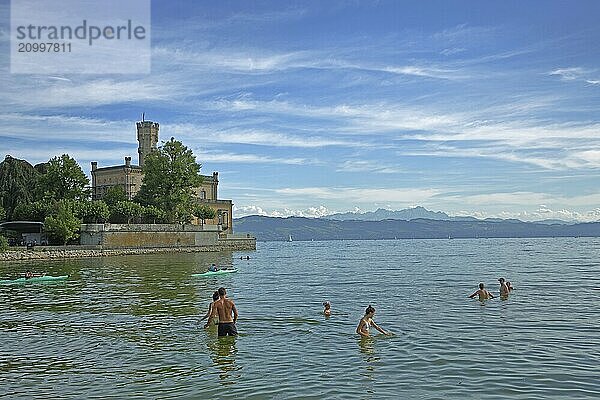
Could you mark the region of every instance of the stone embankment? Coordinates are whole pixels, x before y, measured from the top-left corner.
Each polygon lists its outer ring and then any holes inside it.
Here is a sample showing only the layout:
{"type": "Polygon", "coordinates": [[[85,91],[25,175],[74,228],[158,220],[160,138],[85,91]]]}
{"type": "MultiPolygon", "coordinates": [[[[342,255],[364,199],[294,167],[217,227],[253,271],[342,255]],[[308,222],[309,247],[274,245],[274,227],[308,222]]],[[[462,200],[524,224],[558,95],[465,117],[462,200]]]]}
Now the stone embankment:
{"type": "Polygon", "coordinates": [[[100,246],[38,246],[31,250],[21,248],[0,253],[0,261],[40,260],[96,257],[114,256],[125,255],[138,255],[162,253],[182,253],[205,252],[236,251],[256,250],[256,243],[255,239],[221,239],[216,244],[204,246],[162,247],[142,248],[113,248],[107,249],[100,246]]]}

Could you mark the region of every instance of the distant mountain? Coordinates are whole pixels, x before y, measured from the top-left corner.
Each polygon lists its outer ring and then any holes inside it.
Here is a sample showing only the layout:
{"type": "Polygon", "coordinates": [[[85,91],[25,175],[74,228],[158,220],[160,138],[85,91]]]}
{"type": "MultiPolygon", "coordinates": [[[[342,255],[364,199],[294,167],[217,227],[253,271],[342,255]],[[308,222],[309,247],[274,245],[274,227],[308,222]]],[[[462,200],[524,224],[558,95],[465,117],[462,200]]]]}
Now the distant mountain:
{"type": "Polygon", "coordinates": [[[279,218],[260,216],[249,216],[234,220],[234,228],[236,232],[245,232],[254,234],[259,241],[286,241],[291,234],[294,241],[327,240],[373,239],[418,239],[425,238],[429,239],[466,238],[497,238],[560,237],[600,237],[600,222],[566,225],[556,224],[552,225],[511,220],[492,220],[450,221],[427,219],[397,220],[389,219],[378,221],[367,221],[351,220],[343,221],[320,218],[303,218],[299,217],[279,218]]]}
{"type": "Polygon", "coordinates": [[[567,221],[556,219],[543,219],[545,220],[536,221],[534,222],[541,224],[554,225],[552,224],[567,225],[571,225],[579,223],[576,221],[567,221]]]}
{"type": "Polygon", "coordinates": [[[320,218],[344,221],[351,220],[374,221],[379,221],[389,219],[406,220],[406,221],[419,218],[438,220],[452,220],[452,217],[443,212],[436,212],[430,211],[423,207],[417,205],[417,207],[394,211],[380,208],[373,212],[372,211],[363,213],[352,212],[332,214],[320,218]]]}

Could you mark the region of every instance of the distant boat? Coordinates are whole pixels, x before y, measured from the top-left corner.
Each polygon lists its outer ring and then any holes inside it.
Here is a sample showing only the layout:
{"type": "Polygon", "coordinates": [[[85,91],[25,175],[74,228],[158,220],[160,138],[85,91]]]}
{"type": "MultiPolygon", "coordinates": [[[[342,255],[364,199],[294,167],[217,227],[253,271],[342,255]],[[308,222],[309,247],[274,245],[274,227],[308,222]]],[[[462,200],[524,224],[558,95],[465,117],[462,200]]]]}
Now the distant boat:
{"type": "Polygon", "coordinates": [[[292,239],[292,235],[289,235],[288,242],[292,242],[293,240],[292,239]]]}

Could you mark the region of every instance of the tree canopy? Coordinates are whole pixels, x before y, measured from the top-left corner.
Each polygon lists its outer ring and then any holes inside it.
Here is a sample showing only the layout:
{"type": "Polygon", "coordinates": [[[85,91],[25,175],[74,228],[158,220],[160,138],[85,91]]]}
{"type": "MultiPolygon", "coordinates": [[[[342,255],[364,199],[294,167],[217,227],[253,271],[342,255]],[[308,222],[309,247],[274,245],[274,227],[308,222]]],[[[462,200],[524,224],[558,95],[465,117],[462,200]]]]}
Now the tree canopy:
{"type": "Polygon", "coordinates": [[[126,193],[124,188],[121,186],[113,186],[108,188],[106,192],[102,197],[102,199],[109,207],[113,206],[119,202],[123,201],[127,201],[129,200],[126,193]]]}
{"type": "Polygon", "coordinates": [[[202,224],[204,224],[206,219],[212,219],[216,217],[216,211],[212,208],[205,204],[200,204],[202,205],[197,205],[194,207],[193,214],[196,217],[201,220],[202,224]]]}
{"type": "Polygon", "coordinates": [[[0,204],[5,210],[7,220],[12,220],[12,216],[15,209],[19,204],[26,204],[35,200],[35,189],[38,173],[31,164],[24,160],[17,159],[7,155],[4,160],[0,164],[0,204]]]}
{"type": "Polygon", "coordinates": [[[63,200],[80,200],[87,199],[89,195],[89,180],[77,162],[66,153],[59,157],[57,156],[50,159],[47,165],[45,174],[40,175],[38,182],[38,187],[39,193],[44,199],[63,200]]]}
{"type": "Polygon", "coordinates": [[[73,204],[66,201],[60,201],[56,203],[55,212],[51,215],[47,216],[44,221],[44,228],[48,236],[52,242],[62,244],[67,244],[70,240],[75,239],[79,236],[78,232],[80,228],[81,220],[76,217],[72,208],[73,204]]]}
{"type": "Polygon", "coordinates": [[[180,142],[171,137],[170,141],[166,142],[155,151],[151,152],[145,159],[143,183],[137,196],[136,200],[145,205],[153,205],[164,211],[169,222],[187,222],[191,218],[193,206],[193,189],[202,183],[200,172],[201,165],[196,162],[192,151],[180,142]]]}

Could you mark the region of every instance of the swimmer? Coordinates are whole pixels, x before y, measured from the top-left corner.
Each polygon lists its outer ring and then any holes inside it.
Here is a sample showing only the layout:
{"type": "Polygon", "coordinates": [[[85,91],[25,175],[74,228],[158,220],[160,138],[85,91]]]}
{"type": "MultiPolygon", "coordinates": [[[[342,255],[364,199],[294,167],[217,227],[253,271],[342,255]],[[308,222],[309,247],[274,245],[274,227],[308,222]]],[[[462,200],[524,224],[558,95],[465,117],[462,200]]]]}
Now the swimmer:
{"type": "Polygon", "coordinates": [[[40,277],[45,276],[45,273],[34,273],[29,270],[27,270],[25,274],[25,279],[31,279],[29,278],[40,277]]]}
{"type": "Polygon", "coordinates": [[[494,297],[489,291],[485,290],[485,286],[484,283],[480,283],[479,286],[479,290],[478,290],[468,297],[471,298],[475,297],[477,295],[479,296],[479,300],[482,301],[488,299],[493,299],[494,297]]]}
{"type": "Polygon", "coordinates": [[[369,331],[371,326],[375,327],[378,331],[385,335],[391,335],[391,333],[387,332],[380,327],[373,321],[373,317],[375,313],[375,309],[370,305],[366,308],[364,317],[360,321],[356,329],[356,333],[364,337],[369,337],[371,336],[369,331]]]}
{"type": "Polygon", "coordinates": [[[331,305],[329,301],[324,301],[326,302],[323,302],[324,309],[323,314],[327,317],[331,316],[331,305]]]}
{"type": "Polygon", "coordinates": [[[218,317],[216,309],[214,306],[215,302],[220,299],[219,298],[219,292],[215,291],[212,296],[213,300],[209,305],[208,311],[207,312],[205,316],[200,319],[200,321],[204,321],[203,320],[208,318],[207,322],[204,326],[204,328],[207,328],[212,325],[218,325],[219,320],[218,317]]]}
{"type": "Polygon", "coordinates": [[[505,279],[503,278],[499,278],[498,280],[500,284],[500,295],[503,296],[508,296],[508,295],[510,291],[508,287],[505,282],[505,279]]]}
{"type": "Polygon", "coordinates": [[[214,263],[209,267],[208,271],[209,270],[211,272],[216,272],[220,269],[218,268],[217,267],[214,263]]]}

